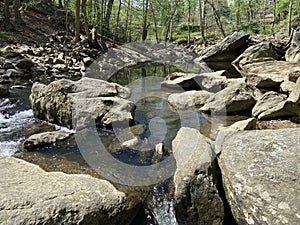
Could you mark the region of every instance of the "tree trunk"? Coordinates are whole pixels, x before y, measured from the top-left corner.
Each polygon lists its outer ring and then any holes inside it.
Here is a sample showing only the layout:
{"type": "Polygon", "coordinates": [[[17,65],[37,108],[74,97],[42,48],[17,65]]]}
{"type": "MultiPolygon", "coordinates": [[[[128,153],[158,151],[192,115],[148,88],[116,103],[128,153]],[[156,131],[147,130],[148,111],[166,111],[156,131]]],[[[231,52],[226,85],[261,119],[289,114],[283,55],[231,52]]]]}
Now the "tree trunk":
{"type": "Polygon", "coordinates": [[[154,27],[155,31],[155,36],[157,43],[159,39],[158,38],[158,33],[157,22],[155,14],[152,3],[150,0],[150,5],[153,17],[154,26],[155,28],[154,27]]]}
{"type": "Polygon", "coordinates": [[[76,5],[75,20],[75,42],[79,42],[80,40],[80,7],[81,3],[80,5],[80,0],[76,0],[76,5]]]}
{"type": "Polygon", "coordinates": [[[19,8],[20,10],[20,0],[14,0],[14,5],[15,21],[16,25],[22,24],[23,22],[21,16],[19,8]]]}
{"type": "Polygon", "coordinates": [[[272,23],[271,31],[273,36],[274,36],[274,29],[275,23],[277,19],[276,14],[277,0],[273,0],[273,11],[274,19],[272,23]]]}
{"type": "Polygon", "coordinates": [[[118,12],[117,13],[116,24],[114,32],[113,41],[114,45],[115,44],[115,40],[117,35],[117,31],[119,26],[120,15],[122,3],[121,0],[119,0],[118,12]]]}
{"type": "Polygon", "coordinates": [[[82,0],[82,10],[84,22],[84,26],[85,32],[87,36],[88,41],[90,46],[92,47],[93,45],[92,37],[89,29],[89,23],[87,15],[86,6],[86,1],[88,0],[82,0]]]}
{"type": "MultiPolygon", "coordinates": [[[[253,15],[252,0],[248,0],[248,15],[249,27],[251,31],[252,29],[252,25],[253,15]]],[[[273,0],[275,1],[277,0],[273,0]]]]}
{"type": "Polygon", "coordinates": [[[235,3],[236,9],[236,30],[239,30],[240,24],[240,0],[235,0],[236,5],[235,3]]]}
{"type": "Polygon", "coordinates": [[[263,24],[263,31],[265,34],[265,23],[266,25],[265,19],[267,7],[267,0],[264,0],[263,5],[264,9],[263,7],[263,16],[262,20],[263,24]]]}
{"type": "Polygon", "coordinates": [[[126,13],[125,26],[124,37],[126,41],[128,38],[128,33],[129,19],[129,14],[130,4],[131,4],[130,0],[128,0],[126,9],[126,13]]]}
{"type": "Polygon", "coordinates": [[[143,21],[142,36],[142,41],[145,41],[147,38],[148,28],[147,23],[148,7],[148,0],[144,0],[146,1],[143,1],[143,21]]]}
{"type": "Polygon", "coordinates": [[[62,0],[59,0],[58,3],[59,7],[62,8],[63,8],[62,0]]]}
{"type": "Polygon", "coordinates": [[[291,27],[292,17],[293,4],[293,0],[291,0],[289,1],[289,5],[288,20],[288,31],[289,37],[292,33],[292,25],[291,27]]]}
{"type": "Polygon", "coordinates": [[[5,26],[7,29],[10,25],[10,17],[9,4],[10,0],[5,0],[4,13],[4,20],[5,26]]]}
{"type": "Polygon", "coordinates": [[[190,44],[191,38],[191,32],[190,28],[191,18],[191,4],[190,0],[188,0],[188,42],[187,40],[188,44],[190,44]]]}
{"type": "Polygon", "coordinates": [[[205,30],[204,17],[205,9],[204,11],[205,6],[204,8],[205,1],[201,0],[199,0],[199,6],[200,16],[199,14],[200,23],[201,35],[203,44],[205,47],[207,43],[205,35],[205,30]]]}
{"type": "Polygon", "coordinates": [[[213,1],[209,2],[208,0],[208,4],[212,7],[213,12],[217,25],[219,28],[224,38],[225,37],[226,37],[225,31],[224,31],[222,23],[220,19],[220,18],[219,14],[214,5],[214,2],[213,1]]]}
{"type": "Polygon", "coordinates": [[[113,7],[114,0],[108,0],[106,11],[104,22],[104,27],[107,31],[109,34],[110,30],[110,19],[112,11],[112,7],[113,7]]]}

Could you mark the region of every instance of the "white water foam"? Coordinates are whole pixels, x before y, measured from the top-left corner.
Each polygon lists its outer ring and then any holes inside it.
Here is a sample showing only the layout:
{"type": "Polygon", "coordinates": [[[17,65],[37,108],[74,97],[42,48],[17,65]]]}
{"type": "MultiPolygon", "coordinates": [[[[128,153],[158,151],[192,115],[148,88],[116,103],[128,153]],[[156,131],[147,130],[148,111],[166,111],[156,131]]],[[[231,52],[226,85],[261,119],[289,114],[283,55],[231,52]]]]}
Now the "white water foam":
{"type": "Polygon", "coordinates": [[[18,112],[12,115],[7,115],[0,113],[0,156],[8,156],[12,155],[16,152],[18,151],[18,147],[22,139],[21,134],[23,129],[28,125],[34,122],[35,120],[33,116],[33,111],[31,110],[27,110],[19,112],[18,112]]]}

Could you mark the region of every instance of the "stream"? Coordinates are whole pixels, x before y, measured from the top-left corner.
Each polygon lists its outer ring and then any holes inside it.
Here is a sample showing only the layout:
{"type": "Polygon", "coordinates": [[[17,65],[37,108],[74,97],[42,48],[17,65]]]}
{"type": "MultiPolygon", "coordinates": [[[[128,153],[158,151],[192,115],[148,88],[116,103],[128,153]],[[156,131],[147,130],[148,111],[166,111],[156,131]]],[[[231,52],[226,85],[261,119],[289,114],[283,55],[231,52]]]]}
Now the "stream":
{"type": "MultiPolygon", "coordinates": [[[[167,97],[171,92],[166,90],[161,90],[160,83],[170,73],[180,71],[177,67],[158,64],[151,64],[142,66],[122,69],[108,80],[129,87],[132,91],[132,96],[130,100],[136,104],[136,110],[134,120],[135,124],[143,124],[145,127],[145,131],[139,138],[141,142],[147,140],[146,148],[153,150],[145,152],[138,149],[119,149],[111,153],[115,157],[119,160],[129,164],[140,165],[152,165],[153,161],[155,145],[162,142],[166,153],[157,161],[161,161],[171,153],[171,143],[181,126],[187,126],[199,129],[206,136],[210,136],[210,123],[201,113],[197,112],[186,111],[180,114],[172,109],[168,106],[167,97]]],[[[31,152],[23,152],[20,148],[20,144],[24,139],[37,132],[62,129],[67,129],[59,127],[34,118],[29,101],[29,97],[31,84],[26,84],[14,86],[10,89],[11,95],[7,98],[0,98],[0,156],[8,156],[15,155],[31,162],[38,164],[47,171],[61,171],[71,173],[88,173],[93,175],[95,173],[84,160],[77,146],[74,138],[54,144],[50,146],[41,148],[31,152]]],[[[168,181],[157,185],[150,191],[146,208],[149,213],[147,225],[177,225],[172,198],[172,185],[168,181]]],[[[104,144],[108,147],[116,138],[115,134],[110,131],[99,129],[99,136],[104,144]]]]}

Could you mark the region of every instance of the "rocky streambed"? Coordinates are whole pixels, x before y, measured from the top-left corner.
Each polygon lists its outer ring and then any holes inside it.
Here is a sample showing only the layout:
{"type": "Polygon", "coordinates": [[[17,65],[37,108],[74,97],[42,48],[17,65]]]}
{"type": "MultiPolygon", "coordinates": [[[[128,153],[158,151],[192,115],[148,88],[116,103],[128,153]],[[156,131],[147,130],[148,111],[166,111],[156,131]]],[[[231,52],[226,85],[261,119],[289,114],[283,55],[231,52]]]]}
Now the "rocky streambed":
{"type": "Polygon", "coordinates": [[[0,140],[4,150],[8,148],[10,140],[16,145],[2,155],[11,155],[17,150],[19,159],[1,156],[1,185],[0,220],[8,224],[62,224],[192,224],[299,224],[299,180],[298,176],[299,152],[300,91],[299,32],[295,33],[294,40],[282,61],[279,50],[268,41],[250,46],[248,33],[236,32],[218,44],[205,49],[199,56],[177,46],[151,43],[134,43],[113,49],[92,63],[86,56],[78,58],[59,53],[53,53],[61,66],[52,67],[55,59],[44,60],[50,52],[41,53],[42,60],[35,51],[21,46],[3,49],[1,92],[1,132],[7,136],[0,140]],[[221,68],[215,71],[204,62],[232,63],[241,76],[221,68]],[[26,76],[27,83],[17,76],[11,76],[13,71],[26,76]],[[46,70],[28,75],[44,65],[46,70]],[[139,66],[151,62],[151,66],[139,66]],[[13,126],[12,132],[7,131],[13,126]]]}

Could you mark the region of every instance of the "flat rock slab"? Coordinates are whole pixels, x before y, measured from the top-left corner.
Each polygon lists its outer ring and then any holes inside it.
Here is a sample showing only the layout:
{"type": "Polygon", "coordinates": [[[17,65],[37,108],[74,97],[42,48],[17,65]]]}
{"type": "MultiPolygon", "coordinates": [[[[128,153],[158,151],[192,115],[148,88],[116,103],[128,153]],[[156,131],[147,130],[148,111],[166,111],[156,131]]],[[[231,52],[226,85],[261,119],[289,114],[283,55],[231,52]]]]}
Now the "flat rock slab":
{"type": "Polygon", "coordinates": [[[105,224],[115,225],[124,224],[130,224],[137,211],[138,200],[129,201],[125,193],[118,191],[112,184],[107,181],[95,178],[88,175],[76,174],[67,174],[59,172],[46,172],[36,165],[11,157],[0,157],[0,223],[8,225],[13,224],[84,224],[88,225],[105,224]]]}
{"type": "Polygon", "coordinates": [[[300,224],[300,197],[299,174],[300,150],[299,152],[300,140],[300,128],[289,128],[291,129],[241,131],[231,135],[227,135],[222,144],[219,162],[222,173],[224,186],[228,200],[235,218],[239,224],[274,224],[278,225],[282,224],[295,225],[300,224]]]}

